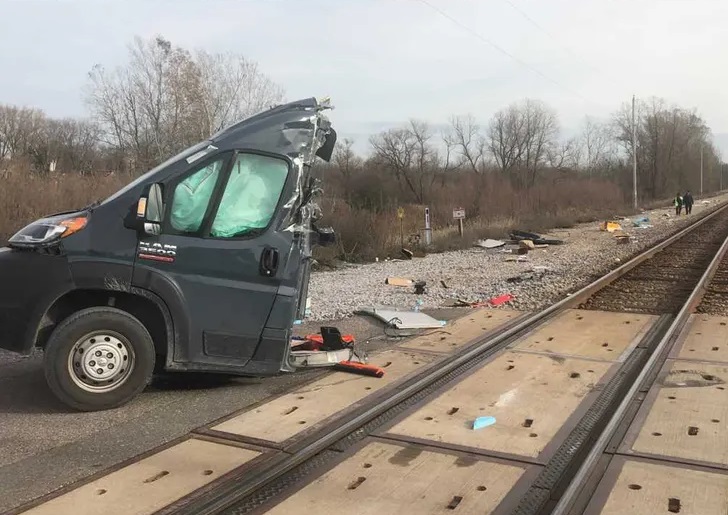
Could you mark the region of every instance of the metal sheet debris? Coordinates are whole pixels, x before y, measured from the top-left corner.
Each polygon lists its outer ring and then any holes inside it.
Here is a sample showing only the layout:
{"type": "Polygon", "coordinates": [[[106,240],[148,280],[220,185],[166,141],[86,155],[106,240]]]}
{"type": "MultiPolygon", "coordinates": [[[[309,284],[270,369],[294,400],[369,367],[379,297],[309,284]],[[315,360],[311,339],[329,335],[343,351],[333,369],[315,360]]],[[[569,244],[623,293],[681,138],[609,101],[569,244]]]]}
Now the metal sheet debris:
{"type": "Polygon", "coordinates": [[[504,246],[505,242],[500,240],[488,239],[483,240],[479,240],[475,245],[476,246],[488,249],[496,248],[504,246]]]}
{"type": "Polygon", "coordinates": [[[397,329],[420,329],[439,328],[445,326],[447,322],[437,320],[427,314],[419,312],[399,310],[389,307],[367,307],[359,310],[359,312],[370,315],[397,329]]]}

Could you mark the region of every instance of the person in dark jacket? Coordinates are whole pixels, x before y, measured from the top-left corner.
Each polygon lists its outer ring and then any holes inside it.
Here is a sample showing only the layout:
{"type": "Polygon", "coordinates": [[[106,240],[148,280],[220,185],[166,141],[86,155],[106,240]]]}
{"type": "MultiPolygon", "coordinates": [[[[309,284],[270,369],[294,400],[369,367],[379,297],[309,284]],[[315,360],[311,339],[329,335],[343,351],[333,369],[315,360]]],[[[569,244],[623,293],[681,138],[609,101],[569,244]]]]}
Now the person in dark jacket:
{"type": "Polygon", "coordinates": [[[674,200],[674,204],[676,211],[676,216],[678,216],[681,214],[683,203],[683,199],[679,192],[675,196],[674,200]]]}
{"type": "Polygon", "coordinates": [[[685,208],[686,215],[690,215],[692,211],[692,207],[694,203],[694,200],[690,191],[687,191],[683,197],[683,201],[685,208]]]}

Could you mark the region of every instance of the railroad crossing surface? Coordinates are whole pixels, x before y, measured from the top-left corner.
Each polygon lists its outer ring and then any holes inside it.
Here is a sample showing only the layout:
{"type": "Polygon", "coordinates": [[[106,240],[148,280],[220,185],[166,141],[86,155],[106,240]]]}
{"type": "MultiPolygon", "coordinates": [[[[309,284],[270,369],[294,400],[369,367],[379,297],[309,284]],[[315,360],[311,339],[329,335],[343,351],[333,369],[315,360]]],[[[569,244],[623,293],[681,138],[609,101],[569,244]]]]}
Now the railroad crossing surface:
{"type": "Polygon", "coordinates": [[[371,356],[373,362],[387,371],[382,379],[334,372],[223,418],[161,448],[23,507],[18,513],[39,514],[264,513],[279,514],[480,513],[723,514],[728,510],[728,305],[728,211],[724,208],[543,313],[525,313],[502,309],[478,309],[445,328],[417,337],[371,356]],[[492,417],[490,425],[475,429],[473,422],[480,417],[492,417]]]}

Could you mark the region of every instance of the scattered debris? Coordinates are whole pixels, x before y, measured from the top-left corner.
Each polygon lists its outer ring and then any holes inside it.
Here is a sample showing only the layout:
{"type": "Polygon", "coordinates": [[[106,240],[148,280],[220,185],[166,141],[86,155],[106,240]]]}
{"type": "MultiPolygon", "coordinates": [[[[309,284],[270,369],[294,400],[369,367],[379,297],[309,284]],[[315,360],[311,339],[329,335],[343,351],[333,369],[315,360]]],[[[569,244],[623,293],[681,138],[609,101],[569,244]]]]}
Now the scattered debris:
{"type": "Polygon", "coordinates": [[[621,225],[617,222],[611,221],[604,221],[600,226],[600,230],[603,231],[609,232],[622,231],[623,229],[621,225]]]}
{"type": "Polygon", "coordinates": [[[414,294],[422,294],[426,293],[425,289],[426,285],[426,281],[420,280],[415,281],[415,280],[407,278],[395,277],[387,277],[385,280],[385,284],[393,286],[402,287],[414,287],[414,294]]]}
{"type": "Polygon", "coordinates": [[[394,277],[387,277],[385,280],[385,284],[402,287],[409,287],[414,285],[415,281],[411,279],[406,278],[394,277]]]}
{"type": "Polygon", "coordinates": [[[493,306],[498,306],[504,304],[513,300],[514,296],[510,294],[505,294],[495,297],[491,298],[488,302],[493,306]]]}
{"type": "Polygon", "coordinates": [[[536,245],[560,245],[564,243],[562,240],[549,239],[545,239],[541,236],[537,234],[523,231],[513,230],[510,235],[512,239],[519,242],[522,240],[528,240],[532,241],[536,245]]]}
{"type": "Polygon", "coordinates": [[[528,257],[524,256],[519,256],[517,257],[508,257],[503,261],[508,262],[529,262],[528,257]]]}
{"type": "Polygon", "coordinates": [[[340,331],[334,327],[322,326],[319,334],[312,334],[302,338],[293,338],[291,344],[291,353],[292,363],[295,368],[324,367],[332,367],[339,370],[376,377],[381,377],[385,374],[382,368],[367,364],[368,359],[365,353],[361,353],[354,350],[355,339],[353,335],[341,335],[340,331]]]}
{"type": "Polygon", "coordinates": [[[456,299],[451,306],[454,307],[466,307],[477,308],[490,307],[490,304],[488,302],[478,301],[473,302],[461,299],[456,299]]]}
{"type": "Polygon", "coordinates": [[[506,282],[511,283],[519,283],[528,280],[540,279],[546,274],[552,270],[548,267],[544,266],[535,266],[530,269],[525,271],[518,275],[506,279],[506,282]]]}
{"type": "Polygon", "coordinates": [[[474,244],[476,246],[488,249],[496,248],[504,246],[505,242],[500,240],[488,239],[480,240],[474,244]]]}
{"type": "Polygon", "coordinates": [[[404,248],[402,248],[401,251],[402,255],[408,260],[410,260],[413,258],[414,254],[412,251],[404,248]]]}
{"type": "Polygon", "coordinates": [[[372,316],[397,329],[418,329],[439,328],[447,324],[446,322],[437,320],[424,313],[400,310],[389,307],[368,307],[359,310],[360,313],[366,314],[372,316]]]}
{"type": "Polygon", "coordinates": [[[519,248],[524,249],[530,250],[534,250],[535,249],[535,245],[533,241],[531,240],[525,239],[519,241],[519,248]]]}
{"type": "Polygon", "coordinates": [[[632,220],[632,223],[633,227],[640,229],[648,229],[653,227],[654,226],[649,223],[650,221],[649,217],[645,216],[632,220]]]}
{"type": "Polygon", "coordinates": [[[334,370],[344,371],[369,376],[380,378],[384,376],[384,371],[382,368],[372,365],[364,364],[359,362],[347,361],[342,361],[334,365],[334,370]]]}
{"type": "Polygon", "coordinates": [[[443,288],[447,289],[449,288],[445,281],[443,280],[441,280],[440,283],[443,288]]]}
{"type": "Polygon", "coordinates": [[[481,428],[487,427],[496,423],[495,417],[489,416],[479,417],[474,420],[473,425],[473,430],[483,429],[481,428]]]}
{"type": "Polygon", "coordinates": [[[629,234],[625,233],[620,233],[622,234],[615,234],[615,237],[617,241],[617,244],[626,244],[630,242],[631,241],[631,237],[629,234]]]}

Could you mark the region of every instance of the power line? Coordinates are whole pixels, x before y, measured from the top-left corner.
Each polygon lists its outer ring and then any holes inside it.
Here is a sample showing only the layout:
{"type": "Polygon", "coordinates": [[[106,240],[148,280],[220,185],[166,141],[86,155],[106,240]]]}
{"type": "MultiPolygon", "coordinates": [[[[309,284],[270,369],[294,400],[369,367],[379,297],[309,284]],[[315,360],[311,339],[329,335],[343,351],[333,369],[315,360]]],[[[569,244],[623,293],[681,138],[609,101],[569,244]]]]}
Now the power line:
{"type": "Polygon", "coordinates": [[[536,73],[543,78],[587,102],[590,101],[577,92],[560,83],[554,79],[546,75],[541,71],[510,53],[492,41],[486,38],[477,32],[463,24],[448,14],[426,0],[416,0],[435,11],[444,17],[495,49],[518,63],[536,73]]]}
{"type": "Polygon", "coordinates": [[[510,0],[503,0],[533,25],[538,29],[556,42],[561,49],[570,54],[575,58],[594,71],[603,74],[603,72],[586,61],[570,49],[562,44],[558,39],[537,22],[523,10],[510,0]]]}

